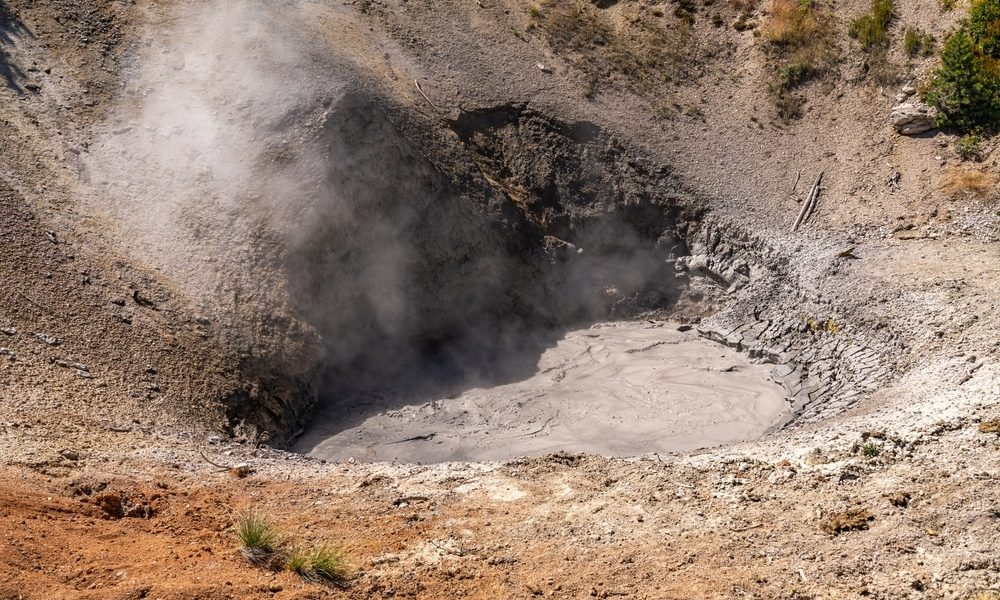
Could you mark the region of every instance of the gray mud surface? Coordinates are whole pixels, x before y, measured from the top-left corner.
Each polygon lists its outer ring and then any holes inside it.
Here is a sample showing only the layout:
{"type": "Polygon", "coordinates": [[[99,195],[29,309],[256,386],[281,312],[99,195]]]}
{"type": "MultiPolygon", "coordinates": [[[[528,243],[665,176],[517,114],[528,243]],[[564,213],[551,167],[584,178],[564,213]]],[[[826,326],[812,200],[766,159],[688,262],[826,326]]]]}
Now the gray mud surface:
{"type": "Polygon", "coordinates": [[[758,438],[782,418],[787,407],[781,387],[769,380],[769,366],[751,364],[745,355],[703,339],[692,331],[679,332],[675,323],[645,321],[601,324],[570,332],[541,355],[536,372],[528,378],[491,387],[468,385],[461,391],[440,389],[416,396],[412,390],[373,389],[342,396],[321,408],[312,426],[299,441],[295,450],[328,460],[433,462],[495,460],[560,451],[584,452],[618,456],[687,450],[758,438]]]}

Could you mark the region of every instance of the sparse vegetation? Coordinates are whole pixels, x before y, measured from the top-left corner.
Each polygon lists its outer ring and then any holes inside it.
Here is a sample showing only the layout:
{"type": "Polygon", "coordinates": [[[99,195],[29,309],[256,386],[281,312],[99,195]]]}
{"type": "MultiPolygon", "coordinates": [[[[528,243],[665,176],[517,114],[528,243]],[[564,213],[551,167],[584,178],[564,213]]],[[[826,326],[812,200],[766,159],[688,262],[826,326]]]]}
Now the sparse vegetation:
{"type": "Polygon", "coordinates": [[[990,421],[984,421],[979,424],[978,428],[979,432],[984,433],[993,433],[1000,434],[1000,420],[992,420],[990,421]]]}
{"type": "Polygon", "coordinates": [[[238,515],[235,520],[236,534],[241,546],[241,550],[248,559],[256,563],[264,563],[271,559],[281,544],[281,538],[272,525],[269,518],[262,514],[252,510],[238,515]]]}
{"type": "Polygon", "coordinates": [[[296,546],[287,550],[285,555],[284,564],[285,570],[295,573],[301,576],[306,576],[310,563],[308,554],[302,547],[296,546]]]}
{"type": "Polygon", "coordinates": [[[942,126],[951,127],[961,132],[995,132],[1000,126],[1000,0],[974,0],[970,9],[969,19],[947,39],[942,50],[941,65],[936,71],[930,83],[926,98],[927,102],[939,110],[938,122],[942,126]]]}
{"type": "MultiPolygon", "coordinates": [[[[970,7],[967,27],[974,43],[981,54],[991,59],[1000,59],[1000,0],[972,0],[970,7]]],[[[997,64],[992,64],[994,74],[997,70],[997,64]]]]}
{"type": "Polygon", "coordinates": [[[797,49],[810,46],[815,38],[824,28],[820,18],[811,2],[796,0],[773,0],[770,19],[765,30],[765,34],[769,42],[781,47],[797,49]]]}
{"type": "Polygon", "coordinates": [[[825,320],[818,320],[811,318],[806,319],[806,323],[811,332],[815,334],[823,334],[838,335],[842,329],[840,325],[831,317],[825,320]]]}
{"type": "Polygon", "coordinates": [[[879,455],[880,451],[878,446],[872,442],[867,442],[861,447],[861,451],[862,455],[868,458],[872,458],[879,455]]]}
{"type": "Polygon", "coordinates": [[[883,48],[888,45],[888,28],[892,20],[894,12],[893,0],[873,0],[870,12],[855,19],[850,26],[848,32],[851,37],[857,39],[864,50],[870,51],[876,48],[883,48]]]}
{"type": "Polygon", "coordinates": [[[819,12],[811,0],[773,0],[770,18],[764,29],[765,39],[769,42],[771,58],[775,65],[775,77],[770,86],[781,119],[787,121],[797,118],[801,115],[802,100],[794,94],[795,88],[828,70],[836,59],[836,48],[832,40],[829,15],[819,12]]]}
{"type": "Polygon", "coordinates": [[[690,42],[691,28],[698,7],[690,0],[677,2],[672,17],[661,12],[662,17],[650,19],[648,13],[640,13],[641,7],[628,7],[618,23],[590,2],[579,0],[546,0],[529,8],[530,27],[542,32],[552,49],[581,70],[588,78],[584,95],[590,99],[603,85],[619,85],[640,93],[652,89],[654,85],[680,78],[690,73],[695,59],[690,42]]]}
{"type": "Polygon", "coordinates": [[[241,551],[248,560],[254,564],[293,572],[307,579],[341,585],[349,579],[349,569],[345,552],[342,548],[325,543],[308,550],[299,545],[287,547],[285,539],[272,524],[267,515],[251,510],[240,514],[235,519],[235,528],[241,551]]]}
{"type": "Polygon", "coordinates": [[[951,167],[944,175],[942,179],[942,191],[947,195],[953,197],[965,196],[963,197],[984,199],[995,193],[997,184],[997,175],[977,169],[951,167]]]}
{"type": "Polygon", "coordinates": [[[914,58],[921,56],[929,56],[933,54],[936,42],[934,36],[930,34],[914,28],[907,28],[904,37],[904,50],[909,57],[914,58]]]}
{"type": "Polygon", "coordinates": [[[344,551],[340,548],[328,545],[322,545],[312,550],[308,559],[309,572],[314,577],[331,582],[344,582],[350,577],[344,551]]]}
{"type": "Polygon", "coordinates": [[[981,137],[975,133],[969,133],[959,138],[955,145],[956,154],[964,161],[971,160],[981,160],[981,137]]]}

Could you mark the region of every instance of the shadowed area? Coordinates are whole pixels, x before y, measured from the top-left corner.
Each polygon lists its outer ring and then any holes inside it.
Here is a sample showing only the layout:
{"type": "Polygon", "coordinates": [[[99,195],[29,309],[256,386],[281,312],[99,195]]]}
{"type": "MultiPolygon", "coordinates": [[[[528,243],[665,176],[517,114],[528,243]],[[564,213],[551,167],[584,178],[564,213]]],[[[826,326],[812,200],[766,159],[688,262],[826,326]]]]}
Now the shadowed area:
{"type": "Polygon", "coordinates": [[[24,36],[32,37],[32,33],[9,7],[6,2],[0,1],[0,76],[7,87],[19,93],[25,92],[20,82],[25,78],[25,74],[18,65],[13,63],[9,48],[16,43],[17,38],[24,36]]]}

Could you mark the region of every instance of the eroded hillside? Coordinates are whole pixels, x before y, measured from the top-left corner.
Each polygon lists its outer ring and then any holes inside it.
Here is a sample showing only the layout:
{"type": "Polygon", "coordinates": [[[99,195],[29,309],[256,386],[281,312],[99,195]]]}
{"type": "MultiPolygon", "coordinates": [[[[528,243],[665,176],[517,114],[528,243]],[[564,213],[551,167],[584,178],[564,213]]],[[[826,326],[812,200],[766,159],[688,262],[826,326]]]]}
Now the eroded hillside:
{"type": "MultiPolygon", "coordinates": [[[[13,598],[614,597],[657,598],[992,598],[1000,595],[1000,447],[996,433],[997,151],[995,137],[935,127],[923,110],[945,44],[969,8],[926,0],[897,5],[875,2],[395,0],[167,3],[0,1],[0,250],[0,522],[0,596],[13,598]],[[322,408],[337,415],[347,390],[407,385],[414,373],[461,372],[458,391],[528,380],[544,353],[577,326],[634,319],[673,320],[768,367],[787,400],[787,418],[761,439],[712,449],[616,459],[565,452],[495,463],[329,463],[282,451],[322,408]],[[272,515],[290,543],[345,545],[353,575],[342,589],[246,561],[232,533],[233,513],[249,509],[272,515]]],[[[554,424],[541,418],[524,426],[529,439],[554,424]]],[[[399,442],[431,445],[434,435],[413,435],[399,442]]]]}

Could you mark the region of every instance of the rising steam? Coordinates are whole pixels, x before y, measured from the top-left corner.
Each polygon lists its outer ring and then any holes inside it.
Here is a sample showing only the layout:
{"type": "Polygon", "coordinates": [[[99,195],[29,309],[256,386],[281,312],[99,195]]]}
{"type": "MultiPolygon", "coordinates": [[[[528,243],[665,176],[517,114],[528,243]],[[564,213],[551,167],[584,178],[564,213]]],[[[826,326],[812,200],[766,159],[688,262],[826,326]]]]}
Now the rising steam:
{"type": "MultiPolygon", "coordinates": [[[[623,192],[600,200],[611,208],[568,223],[559,234],[573,245],[559,249],[545,243],[546,228],[485,180],[467,157],[436,150],[399,109],[383,99],[376,83],[327,42],[309,3],[225,0],[157,19],[143,39],[120,98],[86,160],[93,205],[118,224],[112,234],[136,256],[168,279],[215,324],[229,347],[275,372],[304,373],[321,361],[328,365],[331,380],[367,373],[382,377],[433,353],[469,372],[494,363],[498,354],[522,354],[539,340],[538,329],[576,320],[608,316],[616,301],[654,290],[654,304],[673,288],[658,235],[613,212],[615,201],[638,202],[623,192]]],[[[583,187],[599,195],[612,188],[603,172],[575,165],[560,176],[590,178],[583,187]]],[[[569,137],[558,142],[586,158],[569,137]]],[[[665,213],[654,211],[657,226],[665,213]]]]}

